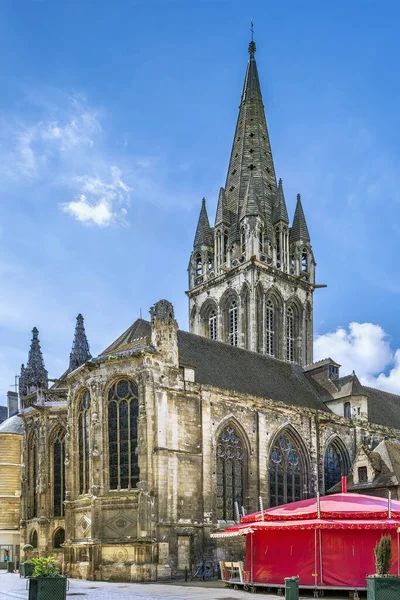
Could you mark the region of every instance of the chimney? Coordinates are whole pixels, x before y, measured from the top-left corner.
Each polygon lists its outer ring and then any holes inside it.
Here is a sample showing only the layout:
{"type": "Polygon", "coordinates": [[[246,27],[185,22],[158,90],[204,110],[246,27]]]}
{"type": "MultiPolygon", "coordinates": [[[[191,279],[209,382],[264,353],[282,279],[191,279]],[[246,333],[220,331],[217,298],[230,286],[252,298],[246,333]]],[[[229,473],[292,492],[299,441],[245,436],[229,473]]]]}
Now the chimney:
{"type": "Polygon", "coordinates": [[[16,392],[8,391],[7,394],[7,402],[8,414],[8,418],[15,415],[19,412],[18,401],[18,395],[16,392]]]}

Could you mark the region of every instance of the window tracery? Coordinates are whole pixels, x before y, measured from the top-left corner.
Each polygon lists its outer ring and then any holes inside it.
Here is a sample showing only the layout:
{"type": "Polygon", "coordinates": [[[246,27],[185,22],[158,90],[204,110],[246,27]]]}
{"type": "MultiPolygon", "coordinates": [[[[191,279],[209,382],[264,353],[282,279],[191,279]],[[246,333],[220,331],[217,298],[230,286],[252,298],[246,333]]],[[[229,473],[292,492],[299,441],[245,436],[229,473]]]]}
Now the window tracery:
{"type": "Polygon", "coordinates": [[[269,464],[270,494],[270,506],[275,506],[302,499],[303,495],[304,482],[306,478],[306,474],[303,466],[303,462],[299,449],[293,440],[287,433],[283,433],[276,439],[271,452],[269,464]]]}
{"type": "Polygon", "coordinates": [[[236,300],[233,300],[230,305],[229,310],[229,343],[234,346],[238,346],[238,308],[236,300]]]}
{"type": "Polygon", "coordinates": [[[341,481],[341,477],[348,474],[348,459],[344,451],[340,446],[337,440],[333,440],[328,446],[325,453],[324,462],[324,482],[325,492],[341,481]]]}
{"type": "Polygon", "coordinates": [[[139,480],[139,470],[137,450],[138,432],[138,389],[135,383],[125,378],[112,385],[108,395],[108,424],[109,446],[109,488],[114,490],[135,488],[139,480]]]}
{"type": "Polygon", "coordinates": [[[37,494],[36,490],[37,474],[37,441],[35,433],[32,432],[29,439],[28,446],[28,499],[27,514],[28,520],[37,516],[37,494]]]}
{"type": "Polygon", "coordinates": [[[266,354],[271,356],[275,355],[275,315],[274,305],[271,299],[268,299],[266,303],[265,318],[265,342],[266,354]]]}
{"type": "Polygon", "coordinates": [[[238,502],[239,511],[244,503],[245,450],[241,439],[237,431],[231,424],[223,429],[218,438],[216,455],[217,469],[217,516],[219,520],[235,520],[235,502],[238,502]]]}
{"type": "Polygon", "coordinates": [[[79,494],[87,494],[89,490],[90,472],[89,452],[90,442],[90,430],[89,426],[90,414],[90,396],[88,390],[85,390],[80,399],[78,417],[78,433],[79,455],[79,494]]]}
{"type": "Polygon", "coordinates": [[[295,356],[295,350],[294,346],[295,342],[295,316],[293,308],[289,306],[286,313],[286,360],[293,363],[295,356]]]}
{"type": "Polygon", "coordinates": [[[53,474],[52,472],[53,495],[53,516],[64,516],[65,484],[65,430],[59,429],[53,438],[51,446],[52,450],[53,474]]]}
{"type": "Polygon", "coordinates": [[[215,309],[212,309],[209,314],[208,321],[209,331],[209,335],[210,339],[215,340],[217,340],[217,314],[215,309]]]}

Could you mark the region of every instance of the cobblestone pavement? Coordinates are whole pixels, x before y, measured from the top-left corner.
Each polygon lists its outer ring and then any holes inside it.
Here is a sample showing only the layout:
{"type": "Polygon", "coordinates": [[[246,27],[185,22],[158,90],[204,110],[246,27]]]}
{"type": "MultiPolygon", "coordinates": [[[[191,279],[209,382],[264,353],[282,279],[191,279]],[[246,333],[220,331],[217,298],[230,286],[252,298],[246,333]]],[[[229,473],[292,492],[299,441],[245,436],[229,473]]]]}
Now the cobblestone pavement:
{"type": "MultiPolygon", "coordinates": [[[[254,597],[247,592],[225,588],[219,582],[173,583],[162,583],[140,584],[97,582],[70,579],[67,599],[76,600],[80,599],[85,600],[242,600],[254,597]]],[[[21,578],[16,574],[11,574],[0,571],[0,600],[10,600],[14,598],[27,600],[28,594],[26,588],[27,580],[21,578]]],[[[280,598],[275,594],[267,594],[257,593],[257,597],[264,600],[276,600],[280,598]]],[[[342,600],[349,598],[349,594],[343,592],[342,596],[330,595],[325,595],[326,600],[342,600]]],[[[306,595],[301,594],[301,598],[313,599],[313,593],[306,595]]]]}

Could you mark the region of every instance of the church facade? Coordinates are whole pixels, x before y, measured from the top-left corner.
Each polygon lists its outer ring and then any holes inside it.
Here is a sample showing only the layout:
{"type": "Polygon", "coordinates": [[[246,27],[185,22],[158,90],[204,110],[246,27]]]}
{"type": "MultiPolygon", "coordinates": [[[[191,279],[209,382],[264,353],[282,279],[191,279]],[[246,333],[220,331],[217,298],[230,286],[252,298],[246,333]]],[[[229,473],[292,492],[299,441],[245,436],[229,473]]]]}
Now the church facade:
{"type": "Polygon", "coordinates": [[[372,451],[384,440],[397,445],[400,438],[400,397],[362,386],[355,374],[340,376],[340,366],[330,358],[313,364],[312,350],[313,294],[315,287],[315,261],[300,197],[290,226],[281,179],[277,183],[252,41],[226,183],[220,191],[214,228],[210,224],[203,200],[189,265],[190,332],[179,330],[171,303],[162,299],[151,308],[149,321],[139,319],[97,357],[91,357],[82,316],[78,315],[69,368],[60,378],[49,383],[37,332],[34,328],[28,362],[20,371],[20,416],[24,426],[21,492],[21,543],[31,543],[41,555],[53,555],[69,576],[98,580],[140,581],[168,578],[207,560],[216,560],[217,551],[210,534],[238,519],[240,514],[257,510],[261,497],[264,507],[315,496],[334,487],[363,448],[372,451]]]}

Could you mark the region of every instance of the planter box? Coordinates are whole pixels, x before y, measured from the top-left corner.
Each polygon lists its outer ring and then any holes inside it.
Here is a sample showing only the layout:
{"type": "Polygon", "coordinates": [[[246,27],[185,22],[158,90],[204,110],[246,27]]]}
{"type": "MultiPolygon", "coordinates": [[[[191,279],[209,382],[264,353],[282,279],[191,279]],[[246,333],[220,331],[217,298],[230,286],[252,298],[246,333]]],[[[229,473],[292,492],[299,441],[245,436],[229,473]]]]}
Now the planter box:
{"type": "Polygon", "coordinates": [[[390,576],[388,577],[367,577],[367,600],[400,600],[400,577],[390,576]]]}
{"type": "Polygon", "coordinates": [[[43,577],[44,578],[29,577],[29,600],[66,600],[67,584],[67,577],[61,577],[49,578],[43,577]]]}
{"type": "Polygon", "coordinates": [[[33,575],[34,565],[32,565],[26,562],[22,562],[24,563],[20,563],[19,570],[20,577],[24,577],[25,578],[29,577],[33,575]]]}

